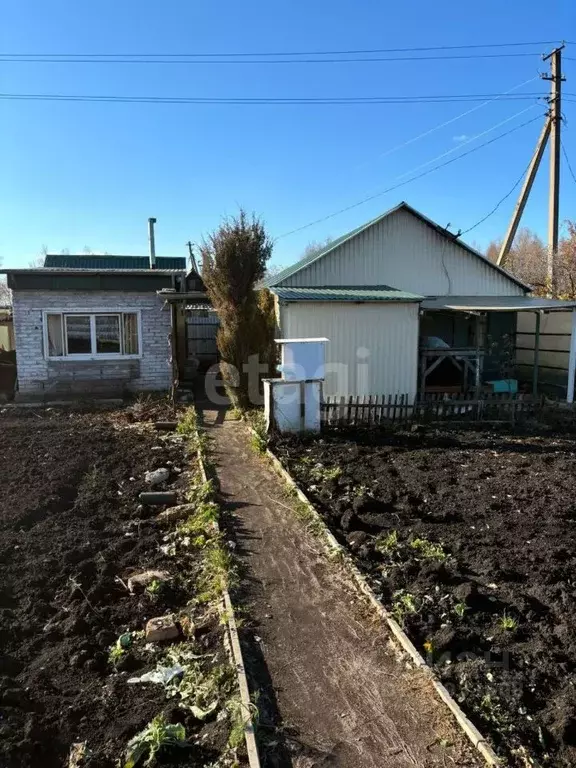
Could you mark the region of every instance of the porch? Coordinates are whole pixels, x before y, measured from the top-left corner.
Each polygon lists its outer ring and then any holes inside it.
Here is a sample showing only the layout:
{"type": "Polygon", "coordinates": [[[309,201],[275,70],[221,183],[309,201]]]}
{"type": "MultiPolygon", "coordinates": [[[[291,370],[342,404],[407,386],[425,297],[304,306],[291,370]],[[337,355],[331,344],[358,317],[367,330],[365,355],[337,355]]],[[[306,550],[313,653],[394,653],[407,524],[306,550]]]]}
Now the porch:
{"type": "Polygon", "coordinates": [[[540,380],[540,330],[542,316],[558,312],[571,313],[571,329],[568,367],[566,374],[566,399],[570,404],[574,398],[574,374],[576,366],[576,302],[533,297],[452,297],[428,298],[421,303],[420,327],[418,400],[439,396],[455,396],[470,392],[477,399],[492,393],[528,394],[537,397],[542,391],[540,380]],[[522,364],[529,373],[521,372],[517,359],[517,337],[518,315],[529,312],[534,318],[533,359],[522,364]]]}

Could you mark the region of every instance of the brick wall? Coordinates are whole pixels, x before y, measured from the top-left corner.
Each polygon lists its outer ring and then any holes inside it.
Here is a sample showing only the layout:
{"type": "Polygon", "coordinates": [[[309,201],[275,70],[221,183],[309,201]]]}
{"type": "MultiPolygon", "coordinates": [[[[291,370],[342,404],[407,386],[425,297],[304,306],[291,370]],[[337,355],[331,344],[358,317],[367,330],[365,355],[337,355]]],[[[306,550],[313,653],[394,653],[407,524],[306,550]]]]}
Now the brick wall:
{"type": "Polygon", "coordinates": [[[170,310],[162,308],[164,303],[154,292],[143,293],[110,291],[94,292],[13,291],[13,305],[18,381],[18,398],[23,400],[35,397],[57,397],[69,394],[120,395],[123,389],[134,391],[166,390],[170,388],[172,375],[169,359],[170,310]],[[43,342],[43,309],[80,311],[110,310],[115,311],[134,309],[141,310],[142,359],[110,360],[47,360],[44,355],[43,342]]]}

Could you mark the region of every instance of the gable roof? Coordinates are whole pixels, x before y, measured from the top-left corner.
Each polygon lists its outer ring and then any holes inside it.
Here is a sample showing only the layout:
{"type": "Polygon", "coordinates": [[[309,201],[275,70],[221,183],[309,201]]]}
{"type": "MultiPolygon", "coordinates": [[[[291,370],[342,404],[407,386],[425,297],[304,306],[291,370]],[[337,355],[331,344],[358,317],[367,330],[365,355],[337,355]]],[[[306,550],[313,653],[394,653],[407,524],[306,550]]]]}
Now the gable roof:
{"type": "Polygon", "coordinates": [[[456,243],[471,254],[480,259],[492,268],[500,273],[527,292],[532,289],[503,268],[493,263],[478,251],[459,239],[457,235],[451,233],[403,201],[401,203],[382,214],[336,239],[320,250],[304,257],[291,266],[265,280],[263,284],[268,287],[272,288],[330,253],[342,244],[358,235],[369,228],[401,210],[408,212],[449,240],[456,243]]]}
{"type": "MultiPolygon", "coordinates": [[[[99,255],[89,254],[46,254],[43,268],[75,269],[110,270],[150,270],[149,256],[142,256],[99,255]]],[[[156,257],[156,270],[172,270],[187,271],[186,257],[156,257]]]]}

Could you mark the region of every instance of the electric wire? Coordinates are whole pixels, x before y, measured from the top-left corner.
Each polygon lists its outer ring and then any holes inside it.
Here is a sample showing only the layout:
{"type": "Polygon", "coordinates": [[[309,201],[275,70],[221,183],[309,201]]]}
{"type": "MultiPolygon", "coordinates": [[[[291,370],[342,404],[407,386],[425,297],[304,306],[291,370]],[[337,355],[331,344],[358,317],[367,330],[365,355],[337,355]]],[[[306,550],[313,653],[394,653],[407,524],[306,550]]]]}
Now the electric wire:
{"type": "Polygon", "coordinates": [[[505,132],[461,154],[427,170],[410,179],[402,181],[332,213],[289,231],[277,237],[276,240],[282,239],[321,223],[362,205],[430,174],[490,145],[506,137],[541,118],[539,115],[529,120],[516,126],[505,132]]]}

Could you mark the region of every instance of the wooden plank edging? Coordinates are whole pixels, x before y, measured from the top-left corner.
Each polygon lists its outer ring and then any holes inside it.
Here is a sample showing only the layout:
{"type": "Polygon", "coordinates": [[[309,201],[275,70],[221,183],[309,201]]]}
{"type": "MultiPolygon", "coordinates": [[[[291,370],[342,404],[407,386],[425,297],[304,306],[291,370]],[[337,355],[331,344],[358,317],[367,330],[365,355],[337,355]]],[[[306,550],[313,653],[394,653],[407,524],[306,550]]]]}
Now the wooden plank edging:
{"type": "MultiPolygon", "coordinates": [[[[468,739],[489,766],[502,766],[506,763],[496,755],[488,741],[468,718],[455,700],[430,667],[399,624],[389,613],[378,599],[363,575],[359,570],[348,553],[336,539],[314,506],[276,456],[267,448],[265,454],[277,472],[294,491],[301,502],[307,506],[322,533],[325,543],[332,552],[338,552],[346,569],[359,588],[368,599],[381,618],[386,622],[394,637],[401,647],[410,657],[412,661],[428,678],[439,696],[449,709],[468,739]]],[[[248,429],[254,434],[258,434],[248,423],[248,429]]]]}
{"type": "MultiPolygon", "coordinates": [[[[260,759],[257,746],[249,689],[233,606],[228,589],[224,585],[223,592],[223,609],[220,614],[225,621],[227,628],[234,668],[236,673],[238,687],[240,695],[245,740],[248,758],[249,768],[261,768],[260,759]]],[[[202,450],[199,446],[196,452],[203,484],[209,481],[204,462],[202,450]]]]}

